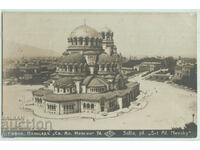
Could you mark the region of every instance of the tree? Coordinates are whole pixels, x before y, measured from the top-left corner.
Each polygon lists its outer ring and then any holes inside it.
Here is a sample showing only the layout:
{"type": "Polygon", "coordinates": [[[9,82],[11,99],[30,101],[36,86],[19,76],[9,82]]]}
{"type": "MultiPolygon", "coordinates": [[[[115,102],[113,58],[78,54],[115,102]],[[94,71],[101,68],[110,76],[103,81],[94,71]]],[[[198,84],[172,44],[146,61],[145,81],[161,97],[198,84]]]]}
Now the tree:
{"type": "Polygon", "coordinates": [[[172,57],[167,57],[166,59],[165,57],[164,64],[165,68],[168,68],[170,73],[170,74],[174,74],[174,69],[176,65],[176,60],[172,57]]]}

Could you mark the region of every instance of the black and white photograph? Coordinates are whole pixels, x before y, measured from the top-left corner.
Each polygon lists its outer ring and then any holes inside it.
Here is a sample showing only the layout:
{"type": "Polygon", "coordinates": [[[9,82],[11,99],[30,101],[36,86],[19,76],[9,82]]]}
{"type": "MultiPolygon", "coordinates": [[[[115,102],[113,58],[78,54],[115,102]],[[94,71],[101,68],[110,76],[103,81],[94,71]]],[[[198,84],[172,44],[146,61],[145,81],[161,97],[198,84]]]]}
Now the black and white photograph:
{"type": "Polygon", "coordinates": [[[198,116],[197,109],[197,12],[191,12],[105,12],[69,12],[60,11],[56,12],[27,12],[17,12],[2,11],[2,99],[1,133],[3,137],[63,137],[96,138],[190,138],[197,138],[197,120],[198,116]]]}

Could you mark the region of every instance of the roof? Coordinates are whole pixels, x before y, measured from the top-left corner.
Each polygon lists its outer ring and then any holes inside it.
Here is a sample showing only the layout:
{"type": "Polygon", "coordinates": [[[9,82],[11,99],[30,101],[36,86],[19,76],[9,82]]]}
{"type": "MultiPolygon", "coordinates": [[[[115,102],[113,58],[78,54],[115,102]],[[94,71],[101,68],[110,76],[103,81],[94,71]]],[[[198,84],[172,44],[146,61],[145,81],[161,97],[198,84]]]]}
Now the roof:
{"type": "Polygon", "coordinates": [[[70,87],[74,85],[73,79],[68,77],[66,77],[56,80],[54,84],[52,84],[56,87],[70,87]]]}
{"type": "Polygon", "coordinates": [[[132,71],[133,69],[133,67],[122,67],[121,70],[128,70],[132,71]]]}
{"type": "Polygon", "coordinates": [[[99,55],[99,59],[98,62],[99,64],[104,63],[114,63],[119,62],[119,57],[116,55],[109,56],[109,55],[105,53],[101,53],[103,54],[99,55]]]}
{"type": "Polygon", "coordinates": [[[74,64],[75,63],[79,64],[84,63],[82,64],[86,63],[85,57],[81,54],[79,53],[76,53],[72,54],[63,56],[59,59],[59,63],[70,63],[74,64]]]}
{"type": "Polygon", "coordinates": [[[175,70],[182,70],[182,67],[177,65],[175,66],[175,70]]]}
{"type": "Polygon", "coordinates": [[[142,65],[160,65],[162,63],[160,62],[143,62],[142,65]]]}
{"type": "Polygon", "coordinates": [[[39,69],[41,67],[32,65],[28,65],[26,66],[19,66],[19,69],[39,69]]]}
{"type": "Polygon", "coordinates": [[[116,73],[114,72],[109,72],[102,70],[98,72],[98,75],[114,75],[116,73]]]}
{"type": "Polygon", "coordinates": [[[91,55],[98,54],[102,51],[98,51],[101,50],[99,48],[97,52],[97,50],[92,49],[94,50],[90,51],[85,51],[84,54],[86,54],[91,55]]]}
{"type": "Polygon", "coordinates": [[[53,82],[53,79],[49,79],[49,80],[42,82],[45,84],[49,84],[53,82]]]}
{"type": "Polygon", "coordinates": [[[106,75],[105,78],[112,79],[116,76],[110,74],[108,75],[106,75]]]}
{"type": "Polygon", "coordinates": [[[87,86],[94,76],[88,76],[83,80],[82,85],[86,85],[87,86]]]}
{"type": "Polygon", "coordinates": [[[58,74],[52,74],[51,76],[51,80],[52,79],[56,80],[61,78],[60,77],[58,74]]]}
{"type": "Polygon", "coordinates": [[[184,63],[191,63],[192,64],[196,63],[196,59],[194,58],[181,58],[181,61],[184,63]]]}
{"type": "Polygon", "coordinates": [[[91,37],[96,38],[101,38],[101,36],[96,30],[89,26],[85,25],[81,25],[79,26],[72,31],[70,35],[71,38],[77,37],[81,37],[86,38],[86,37],[93,38],[91,37]]]}
{"type": "Polygon", "coordinates": [[[115,80],[113,81],[118,82],[119,80],[120,79],[124,77],[120,74],[118,74],[115,76],[115,80]]]}
{"type": "Polygon", "coordinates": [[[171,75],[169,74],[153,74],[152,76],[165,77],[169,77],[171,75]]]}
{"type": "Polygon", "coordinates": [[[115,97],[120,97],[125,95],[138,85],[138,83],[136,82],[132,82],[134,83],[129,83],[127,88],[126,89],[113,91],[108,92],[104,93],[88,94],[89,93],[83,94],[49,94],[45,96],[44,95],[44,100],[52,102],[63,102],[67,101],[82,100],[98,101],[102,99],[103,99],[107,100],[115,97]]]}
{"type": "Polygon", "coordinates": [[[53,91],[48,89],[41,88],[37,90],[35,90],[31,93],[36,96],[44,96],[48,94],[53,93],[53,91]]]}
{"type": "Polygon", "coordinates": [[[192,68],[196,65],[192,64],[186,64],[182,66],[185,68],[192,68]]]}
{"type": "Polygon", "coordinates": [[[94,77],[90,82],[88,86],[89,87],[100,87],[107,86],[107,82],[103,79],[96,77],[94,77]]]}

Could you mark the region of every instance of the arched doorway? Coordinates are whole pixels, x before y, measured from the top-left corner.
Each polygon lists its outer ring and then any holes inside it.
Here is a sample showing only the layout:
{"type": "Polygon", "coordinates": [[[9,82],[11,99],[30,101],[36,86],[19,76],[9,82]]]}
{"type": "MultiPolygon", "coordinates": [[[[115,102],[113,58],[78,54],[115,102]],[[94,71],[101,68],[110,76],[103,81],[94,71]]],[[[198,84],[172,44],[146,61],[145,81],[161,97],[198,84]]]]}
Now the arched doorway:
{"type": "Polygon", "coordinates": [[[105,108],[105,97],[102,97],[100,100],[100,104],[101,112],[104,112],[105,108]]]}

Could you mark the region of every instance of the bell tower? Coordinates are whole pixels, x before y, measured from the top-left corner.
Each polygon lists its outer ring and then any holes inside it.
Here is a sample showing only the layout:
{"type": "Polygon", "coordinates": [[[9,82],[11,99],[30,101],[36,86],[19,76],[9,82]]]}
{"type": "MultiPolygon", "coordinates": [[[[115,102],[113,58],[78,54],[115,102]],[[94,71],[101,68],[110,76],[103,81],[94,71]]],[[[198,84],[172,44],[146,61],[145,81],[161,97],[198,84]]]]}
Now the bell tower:
{"type": "Polygon", "coordinates": [[[102,40],[103,38],[102,45],[102,46],[106,53],[111,56],[112,55],[113,55],[114,42],[113,37],[113,33],[109,28],[105,27],[104,27],[101,32],[102,40]]]}

